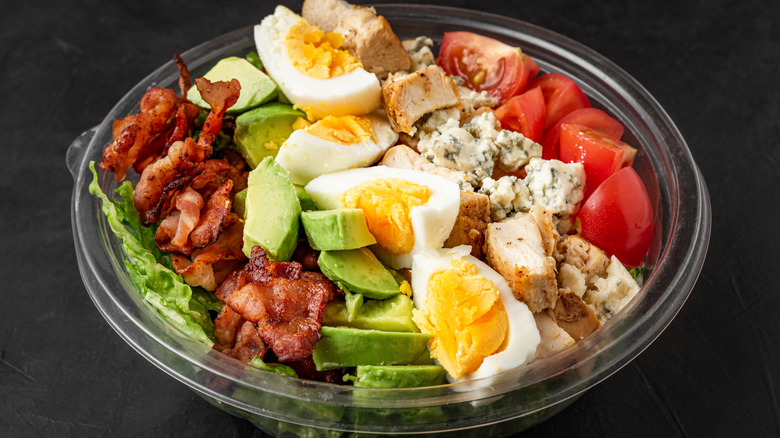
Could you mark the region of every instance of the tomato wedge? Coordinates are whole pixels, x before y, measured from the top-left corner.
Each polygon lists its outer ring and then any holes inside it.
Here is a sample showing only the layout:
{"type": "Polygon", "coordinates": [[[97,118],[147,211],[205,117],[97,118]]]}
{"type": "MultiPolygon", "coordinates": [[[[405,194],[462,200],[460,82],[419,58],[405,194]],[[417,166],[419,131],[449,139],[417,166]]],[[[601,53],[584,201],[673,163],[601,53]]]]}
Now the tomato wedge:
{"type": "Polygon", "coordinates": [[[624,166],[628,166],[632,164],[637,151],[632,147],[618,140],[613,139],[582,125],[568,124],[561,124],[560,129],[560,160],[567,163],[578,162],[583,164],[586,176],[584,199],[588,198],[601,183],[624,166]]]}
{"type": "Polygon", "coordinates": [[[546,130],[572,111],[582,108],[590,107],[590,101],[582,90],[577,86],[575,82],[562,74],[558,73],[547,73],[533,80],[527,88],[540,87],[545,99],[547,115],[545,125],[546,130]]]}
{"type": "Polygon", "coordinates": [[[575,110],[565,116],[545,131],[541,141],[543,148],[542,159],[559,159],[559,150],[560,126],[565,123],[582,125],[613,139],[620,140],[624,131],[622,124],[599,109],[589,107],[575,110]]]}
{"type": "Polygon", "coordinates": [[[537,143],[541,140],[543,131],[546,112],[543,94],[539,88],[535,87],[517,96],[512,97],[505,103],[497,108],[494,112],[497,118],[501,123],[503,129],[509,129],[520,133],[537,143]]]}
{"type": "Polygon", "coordinates": [[[484,91],[490,96],[498,98],[502,102],[524,91],[528,83],[539,71],[539,67],[533,59],[523,53],[519,48],[510,46],[492,38],[487,37],[469,32],[446,32],[443,37],[438,63],[447,74],[464,79],[466,87],[479,92],[484,91]]]}
{"type": "Polygon", "coordinates": [[[603,182],[583,204],[578,214],[581,227],[581,236],[610,255],[614,255],[625,265],[632,267],[641,265],[648,251],[653,238],[654,230],[653,210],[648,193],[640,177],[632,167],[625,167],[612,175],[603,182]]]}

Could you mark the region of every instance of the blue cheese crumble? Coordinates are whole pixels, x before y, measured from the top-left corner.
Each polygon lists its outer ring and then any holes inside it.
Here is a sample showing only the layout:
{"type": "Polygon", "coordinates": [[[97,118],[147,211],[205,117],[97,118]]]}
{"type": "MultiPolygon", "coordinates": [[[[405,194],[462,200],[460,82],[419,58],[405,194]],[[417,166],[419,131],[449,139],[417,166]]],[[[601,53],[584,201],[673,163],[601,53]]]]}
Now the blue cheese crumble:
{"type": "Polygon", "coordinates": [[[571,215],[576,213],[579,202],[583,199],[585,179],[584,166],[580,163],[564,163],[558,160],[545,160],[538,158],[531,158],[529,163],[525,168],[527,175],[524,181],[529,190],[532,201],[535,205],[539,205],[556,215],[571,215]]]}
{"type": "Polygon", "coordinates": [[[530,198],[530,193],[527,187],[522,180],[510,175],[502,177],[497,180],[490,178],[486,178],[482,183],[479,192],[488,196],[491,210],[491,218],[494,222],[499,221],[507,217],[514,212],[522,212],[527,213],[533,204],[530,198]]]}
{"type": "Polygon", "coordinates": [[[593,289],[588,289],[584,294],[583,299],[594,311],[601,324],[605,323],[628,303],[639,291],[640,287],[622,263],[613,255],[606,271],[606,277],[595,280],[593,289]]]}
{"type": "Polygon", "coordinates": [[[404,40],[402,44],[410,60],[410,72],[418,71],[436,63],[431,48],[433,46],[433,42],[429,37],[421,36],[411,40],[404,40]]]}
{"type": "MultiPolygon", "coordinates": [[[[431,132],[421,126],[417,148],[423,157],[437,165],[465,172],[471,184],[475,187],[480,186],[485,179],[491,177],[496,161],[502,170],[512,172],[527,164],[532,158],[541,156],[542,146],[526,138],[522,134],[507,130],[501,130],[499,123],[491,110],[477,115],[468,123],[461,125],[455,117],[450,118],[431,132]]],[[[427,119],[424,125],[430,125],[427,119]]],[[[442,117],[434,115],[438,119],[442,117]]]]}
{"type": "Polygon", "coordinates": [[[483,180],[479,192],[489,197],[491,210],[491,216],[494,221],[527,213],[532,205],[542,206],[553,214],[553,220],[559,232],[564,232],[571,228],[571,217],[577,211],[578,203],[582,200],[585,174],[581,163],[566,163],[556,160],[544,160],[533,156],[525,168],[527,175],[525,179],[518,179],[514,176],[509,175],[501,177],[497,180],[487,179],[483,180]]]}

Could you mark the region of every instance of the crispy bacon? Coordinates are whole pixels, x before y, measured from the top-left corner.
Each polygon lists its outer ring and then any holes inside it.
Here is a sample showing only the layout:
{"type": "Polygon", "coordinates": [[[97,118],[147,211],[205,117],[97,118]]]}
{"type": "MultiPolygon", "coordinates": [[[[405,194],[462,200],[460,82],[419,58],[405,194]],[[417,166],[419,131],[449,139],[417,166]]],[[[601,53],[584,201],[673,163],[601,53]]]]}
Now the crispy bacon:
{"type": "Polygon", "coordinates": [[[232,203],[230,196],[232,185],[232,180],[226,180],[210,197],[202,213],[200,221],[191,234],[190,237],[195,247],[204,247],[216,241],[231,211],[232,203]]]}
{"type": "Polygon", "coordinates": [[[187,187],[177,196],[175,204],[176,209],[180,212],[176,231],[170,243],[176,246],[183,246],[187,244],[188,237],[198,224],[200,220],[201,213],[201,209],[203,205],[203,199],[199,193],[190,187],[187,187]]]}
{"type": "Polygon", "coordinates": [[[257,330],[254,325],[249,321],[243,320],[237,333],[235,339],[235,343],[232,348],[221,350],[225,354],[248,364],[254,357],[259,355],[262,358],[267,350],[267,347],[259,335],[257,330]]]}
{"type": "Polygon", "coordinates": [[[273,351],[280,361],[300,360],[309,356],[320,337],[319,333],[325,304],[335,297],[336,287],[323,274],[312,272],[301,272],[299,263],[278,263],[268,260],[264,251],[258,245],[252,249],[252,256],[244,269],[229,276],[218,291],[217,295],[225,296],[226,303],[236,312],[257,325],[257,331],[262,339],[273,351]],[[228,290],[225,283],[234,290],[228,290]]]}
{"type": "Polygon", "coordinates": [[[202,164],[212,153],[212,143],[217,137],[224,112],[237,101],[240,90],[239,82],[234,79],[229,82],[211,82],[204,78],[197,78],[196,83],[202,96],[212,107],[198,139],[197,143],[187,136],[184,141],[172,143],[165,156],[155,161],[144,169],[135,191],[134,200],[136,208],[141,216],[142,223],[147,226],[158,221],[171,211],[173,198],[201,171],[202,164]]]}
{"type": "Polygon", "coordinates": [[[145,168],[137,185],[134,192],[134,204],[139,213],[143,225],[148,226],[157,222],[170,212],[173,205],[174,196],[181,190],[186,187],[195,175],[199,166],[206,157],[206,151],[198,145],[189,137],[183,141],[174,143],[166,155],[145,168]]]}
{"type": "MultiPolygon", "coordinates": [[[[246,258],[241,250],[242,244],[243,224],[233,215],[228,219],[232,222],[220,235],[216,242],[202,249],[197,249],[191,253],[191,257],[175,252],[171,254],[175,271],[184,276],[185,281],[192,286],[201,286],[208,290],[215,290],[219,284],[223,283],[227,276],[237,268],[246,258]]],[[[167,219],[162,222],[160,229],[164,225],[167,219]]]]}
{"type": "Polygon", "coordinates": [[[215,141],[221,128],[222,119],[226,110],[236,103],[240,93],[240,84],[237,79],[233,79],[229,82],[220,81],[212,82],[204,78],[198,78],[194,81],[204,101],[209,104],[211,111],[208,116],[199,135],[198,142],[202,146],[210,148],[211,144],[215,141]]]}
{"type": "Polygon", "coordinates": [[[179,53],[175,53],[173,58],[180,72],[179,83],[180,90],[182,98],[186,96],[191,86],[191,81],[189,71],[187,67],[179,53]]]}
{"type": "Polygon", "coordinates": [[[215,337],[217,341],[215,348],[220,349],[220,350],[233,347],[235,343],[235,339],[238,329],[244,320],[242,316],[234,311],[228,306],[224,305],[218,316],[214,319],[215,327],[215,337]]]}
{"type": "Polygon", "coordinates": [[[112,143],[103,150],[103,159],[99,166],[104,170],[114,172],[114,178],[118,181],[124,179],[127,171],[136,161],[139,156],[147,156],[143,149],[150,146],[155,147],[154,140],[164,131],[169,120],[175,115],[180,103],[179,97],[171,90],[158,87],[154,87],[145,93],[141,102],[141,113],[130,115],[121,120],[115,120],[112,133],[113,139],[112,143]]]}

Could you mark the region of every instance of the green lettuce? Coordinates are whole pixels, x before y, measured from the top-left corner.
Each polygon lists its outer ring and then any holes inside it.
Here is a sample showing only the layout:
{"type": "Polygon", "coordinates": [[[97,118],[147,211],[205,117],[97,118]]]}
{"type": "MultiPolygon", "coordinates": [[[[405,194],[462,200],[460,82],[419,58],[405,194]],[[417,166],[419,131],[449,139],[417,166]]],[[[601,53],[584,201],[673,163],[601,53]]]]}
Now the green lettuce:
{"type": "Polygon", "coordinates": [[[266,363],[262,360],[260,356],[255,356],[250,362],[249,364],[254,367],[265,370],[270,371],[276,372],[276,373],[291,377],[298,377],[296,372],[290,367],[286,365],[279,363],[266,363]]]}
{"type": "Polygon", "coordinates": [[[133,202],[134,187],[128,180],[115,190],[122,200],[109,199],[99,186],[93,161],[89,166],[93,174],[93,179],[89,186],[89,192],[102,200],[102,211],[106,216],[111,229],[121,241],[125,252],[130,259],[124,261],[128,273],[135,287],[144,299],[170,322],[174,326],[191,338],[211,346],[214,342],[214,324],[209,311],[219,311],[224,303],[216,299],[213,294],[199,288],[193,288],[186,284],[181,276],[173,271],[170,257],[158,250],[154,240],[155,228],[143,226],[133,202]]]}

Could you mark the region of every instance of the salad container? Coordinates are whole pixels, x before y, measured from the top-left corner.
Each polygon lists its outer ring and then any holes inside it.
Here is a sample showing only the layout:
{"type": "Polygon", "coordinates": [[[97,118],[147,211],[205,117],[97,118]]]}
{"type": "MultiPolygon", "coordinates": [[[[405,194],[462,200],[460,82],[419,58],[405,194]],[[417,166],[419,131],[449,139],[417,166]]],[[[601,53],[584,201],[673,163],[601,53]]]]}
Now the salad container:
{"type": "MultiPolygon", "coordinates": [[[[639,150],[634,166],[647,188],[654,209],[655,233],[646,262],[647,271],[643,289],[625,308],[597,331],[561,352],[486,380],[424,388],[394,389],[362,388],[303,380],[253,368],[186,337],[143,300],[134,287],[123,265],[127,258],[100,208],[100,201],[87,190],[92,176],[87,164],[100,161],[102,149],[111,142],[112,121],[138,111],[141,97],[152,86],[175,88],[180,74],[172,61],[165,64],[138,83],[116,105],[100,124],[79,136],[68,149],[67,164],[74,178],[71,218],[78,263],[85,287],[100,312],[115,331],[141,355],[219,408],[250,420],[272,435],[299,436],[325,436],[391,434],[507,435],[528,428],[558,413],[589,388],[601,382],[641,353],[667,326],[681,308],[692,289],[704,262],[711,226],[711,208],[705,183],[678,129],[655,99],[632,77],[599,54],[563,36],[525,22],[478,11],[406,4],[377,6],[377,13],[385,16],[401,39],[427,35],[439,45],[444,31],[471,31],[520,47],[540,65],[542,72],[559,72],[573,79],[596,106],[619,120],[627,128],[623,140],[639,150]]],[[[223,57],[255,51],[252,27],[246,27],[213,39],[181,54],[193,77],[199,77],[223,57]]],[[[97,179],[105,193],[112,194],[117,185],[110,174],[100,171],[97,179]]]]}

